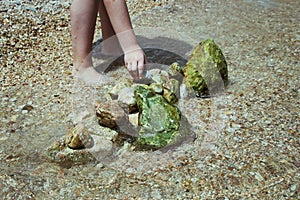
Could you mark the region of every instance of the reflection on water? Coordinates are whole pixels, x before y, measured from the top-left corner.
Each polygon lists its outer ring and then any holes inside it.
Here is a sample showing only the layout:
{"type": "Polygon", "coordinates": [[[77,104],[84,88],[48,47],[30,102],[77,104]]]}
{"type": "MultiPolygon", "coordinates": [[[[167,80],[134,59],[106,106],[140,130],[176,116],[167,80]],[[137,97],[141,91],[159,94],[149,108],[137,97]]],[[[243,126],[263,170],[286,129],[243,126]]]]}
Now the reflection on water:
{"type": "MultiPolygon", "coordinates": [[[[226,107],[226,99],[219,97],[200,101],[195,100],[181,100],[179,105],[182,115],[187,118],[192,127],[197,139],[193,144],[186,144],[174,149],[176,147],[170,147],[169,152],[164,151],[150,152],[125,151],[122,147],[116,151],[113,156],[102,159],[94,153],[98,160],[117,170],[135,172],[141,172],[155,169],[161,167],[167,166],[179,157],[184,156],[184,152],[193,152],[198,155],[202,155],[210,150],[214,149],[214,144],[217,140],[218,136],[226,123],[224,116],[220,116],[226,107]],[[215,108],[224,108],[218,110],[215,108]],[[210,128],[209,132],[206,128],[210,128]]],[[[183,34],[170,29],[151,27],[144,27],[134,29],[139,43],[143,49],[147,57],[147,70],[151,70],[152,67],[156,69],[162,68],[167,71],[168,66],[175,62],[179,63],[182,66],[184,66],[194,46],[201,41],[192,38],[186,33],[183,34]]],[[[101,60],[101,54],[99,50],[102,44],[97,41],[94,46],[95,48],[93,54],[97,68],[101,68],[106,69],[107,74],[120,82],[126,76],[118,64],[106,67],[106,62],[97,61],[97,59],[101,60]]],[[[111,63],[121,63],[116,60],[111,63]]],[[[116,57],[108,60],[120,59],[116,57]]],[[[220,90],[224,91],[223,84],[220,90]]]]}

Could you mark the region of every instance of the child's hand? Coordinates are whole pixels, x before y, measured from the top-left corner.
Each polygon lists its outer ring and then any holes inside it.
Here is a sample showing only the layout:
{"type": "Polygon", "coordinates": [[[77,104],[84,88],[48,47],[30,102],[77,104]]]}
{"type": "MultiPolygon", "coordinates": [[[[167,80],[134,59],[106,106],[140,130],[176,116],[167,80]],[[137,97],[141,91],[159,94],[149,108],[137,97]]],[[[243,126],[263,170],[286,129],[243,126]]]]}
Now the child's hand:
{"type": "Polygon", "coordinates": [[[130,51],[125,52],[124,61],[127,68],[129,72],[134,79],[142,79],[144,67],[144,65],[146,62],[145,55],[143,51],[140,47],[136,47],[138,48],[133,49],[130,51]]]}

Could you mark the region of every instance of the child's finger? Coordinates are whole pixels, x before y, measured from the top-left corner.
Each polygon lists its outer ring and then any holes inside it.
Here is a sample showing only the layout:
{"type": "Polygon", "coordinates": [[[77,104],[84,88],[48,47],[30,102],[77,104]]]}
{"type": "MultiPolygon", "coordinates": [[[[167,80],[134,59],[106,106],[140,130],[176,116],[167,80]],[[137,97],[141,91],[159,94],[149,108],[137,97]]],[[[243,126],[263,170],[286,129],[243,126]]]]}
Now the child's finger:
{"type": "Polygon", "coordinates": [[[134,69],[134,78],[137,79],[138,79],[139,75],[138,68],[138,61],[133,64],[135,64],[134,69]]]}
{"type": "Polygon", "coordinates": [[[137,64],[135,63],[129,63],[127,67],[128,71],[133,78],[136,79],[138,76],[137,68],[137,64]]]}
{"type": "Polygon", "coordinates": [[[139,61],[138,64],[138,78],[141,79],[143,78],[144,62],[144,61],[139,61]]]}

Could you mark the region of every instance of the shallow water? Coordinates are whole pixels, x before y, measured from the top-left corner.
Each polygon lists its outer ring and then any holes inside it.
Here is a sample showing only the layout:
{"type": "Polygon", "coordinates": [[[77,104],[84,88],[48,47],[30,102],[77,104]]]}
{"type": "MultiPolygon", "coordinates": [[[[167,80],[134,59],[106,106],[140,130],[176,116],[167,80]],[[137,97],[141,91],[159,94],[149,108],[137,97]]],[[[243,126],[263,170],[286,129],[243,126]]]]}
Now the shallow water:
{"type": "MultiPolygon", "coordinates": [[[[38,198],[68,199],[97,197],[123,199],[127,197],[137,197],[142,193],[152,199],[169,199],[201,196],[205,198],[215,198],[212,193],[220,192],[218,197],[246,198],[248,193],[254,197],[263,198],[265,194],[281,198],[285,197],[296,198],[299,187],[299,90],[299,29],[300,5],[298,0],[278,0],[202,1],[183,1],[142,13],[133,17],[133,22],[143,47],[153,47],[172,52],[185,58],[195,44],[208,37],[214,38],[224,52],[229,64],[231,83],[226,90],[227,94],[219,98],[199,100],[190,100],[184,103],[182,111],[194,127],[200,139],[191,145],[183,146],[179,151],[168,154],[152,153],[126,153],[108,166],[83,165],[63,167],[46,159],[44,155],[45,149],[49,144],[66,133],[72,124],[73,100],[72,90],[74,86],[74,82],[64,83],[58,88],[54,84],[46,86],[40,85],[33,87],[16,85],[4,92],[0,93],[2,105],[1,110],[0,136],[1,178],[0,186],[3,190],[0,196],[13,199],[38,198]],[[34,107],[33,111],[25,112],[24,107],[31,98],[34,107]]],[[[50,75],[48,82],[56,78],[50,75]]],[[[6,73],[3,69],[2,81],[6,73]]]]}

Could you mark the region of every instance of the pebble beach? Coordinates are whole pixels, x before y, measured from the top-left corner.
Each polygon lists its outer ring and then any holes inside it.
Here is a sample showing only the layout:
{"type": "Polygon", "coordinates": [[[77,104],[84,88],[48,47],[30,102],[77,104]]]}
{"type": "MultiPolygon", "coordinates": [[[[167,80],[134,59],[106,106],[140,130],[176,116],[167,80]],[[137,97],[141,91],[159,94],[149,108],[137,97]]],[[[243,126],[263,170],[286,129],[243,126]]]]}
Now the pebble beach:
{"type": "MultiPolygon", "coordinates": [[[[177,153],[163,154],[149,153],[142,157],[131,154],[125,159],[110,165],[95,163],[67,166],[53,162],[44,156],[45,150],[52,142],[61,137],[73,126],[72,115],[74,108],[73,96],[74,82],[71,70],[72,61],[70,33],[70,1],[6,0],[0,2],[0,84],[1,109],[0,114],[0,189],[0,199],[181,199],[298,199],[300,190],[300,97],[300,28],[299,24],[300,12],[300,2],[296,0],[226,0],[222,1],[190,0],[128,0],[127,2],[133,25],[139,38],[148,38],[144,45],[155,45],[150,42],[155,41],[160,45],[173,40],[172,50],[187,57],[193,46],[207,38],[213,38],[222,50],[228,64],[229,76],[229,84],[221,98],[191,99],[184,101],[181,110],[201,138],[198,142],[182,147],[177,153]],[[157,42],[153,35],[171,39],[157,42]]],[[[101,25],[97,22],[95,42],[101,37],[101,25]]]]}

